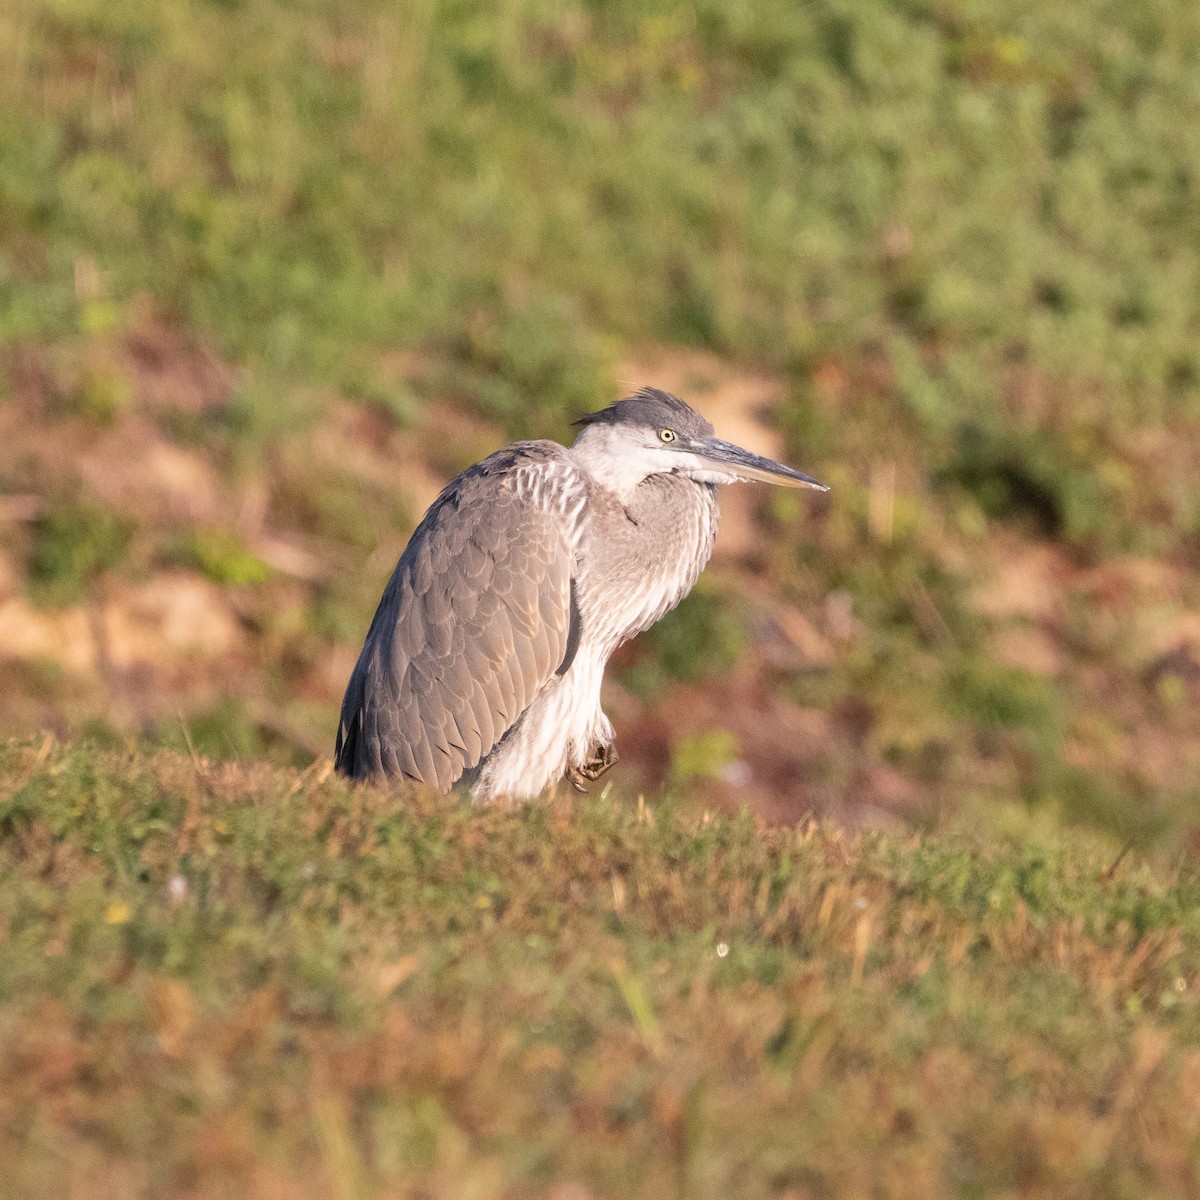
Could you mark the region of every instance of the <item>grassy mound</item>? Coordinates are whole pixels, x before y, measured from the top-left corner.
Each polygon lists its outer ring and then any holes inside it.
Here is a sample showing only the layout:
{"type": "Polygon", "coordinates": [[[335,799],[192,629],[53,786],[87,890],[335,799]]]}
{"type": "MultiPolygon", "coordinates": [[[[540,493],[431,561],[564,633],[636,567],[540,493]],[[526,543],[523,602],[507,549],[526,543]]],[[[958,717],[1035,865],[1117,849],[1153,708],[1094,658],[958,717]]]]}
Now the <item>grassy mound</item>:
{"type": "Polygon", "coordinates": [[[0,1148],[7,1195],[548,1197],[1187,1196],[1200,1187],[1200,875],[1167,865],[1114,861],[1108,844],[1078,839],[1020,846],[843,834],[824,826],[774,832],[674,801],[652,805],[607,797],[489,812],[425,795],[348,787],[321,774],[215,766],[191,757],[61,749],[50,743],[0,749],[0,1148]]]}

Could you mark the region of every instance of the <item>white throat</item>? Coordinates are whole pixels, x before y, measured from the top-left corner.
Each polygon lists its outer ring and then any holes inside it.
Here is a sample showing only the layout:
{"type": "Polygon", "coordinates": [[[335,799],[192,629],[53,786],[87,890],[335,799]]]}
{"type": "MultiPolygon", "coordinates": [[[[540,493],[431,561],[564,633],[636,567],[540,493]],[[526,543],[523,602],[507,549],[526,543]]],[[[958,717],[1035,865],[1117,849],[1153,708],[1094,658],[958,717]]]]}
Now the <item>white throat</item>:
{"type": "Polygon", "coordinates": [[[663,473],[664,462],[662,453],[655,447],[639,447],[629,445],[628,437],[615,434],[611,426],[593,425],[584,428],[573,445],[572,452],[597,482],[617,497],[623,505],[630,502],[637,487],[649,476],[663,473]]]}

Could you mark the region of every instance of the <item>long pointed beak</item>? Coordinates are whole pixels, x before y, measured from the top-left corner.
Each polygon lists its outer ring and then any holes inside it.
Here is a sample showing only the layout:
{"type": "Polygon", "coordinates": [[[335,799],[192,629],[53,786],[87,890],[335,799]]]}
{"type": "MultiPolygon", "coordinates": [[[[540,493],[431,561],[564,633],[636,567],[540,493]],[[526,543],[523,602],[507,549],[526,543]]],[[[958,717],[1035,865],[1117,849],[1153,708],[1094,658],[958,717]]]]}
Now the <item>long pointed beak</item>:
{"type": "Polygon", "coordinates": [[[792,488],[808,488],[827,492],[829,488],[808,475],[775,461],[753,453],[732,443],[713,437],[694,440],[684,448],[696,455],[719,465],[740,480],[759,481],[792,488]]]}

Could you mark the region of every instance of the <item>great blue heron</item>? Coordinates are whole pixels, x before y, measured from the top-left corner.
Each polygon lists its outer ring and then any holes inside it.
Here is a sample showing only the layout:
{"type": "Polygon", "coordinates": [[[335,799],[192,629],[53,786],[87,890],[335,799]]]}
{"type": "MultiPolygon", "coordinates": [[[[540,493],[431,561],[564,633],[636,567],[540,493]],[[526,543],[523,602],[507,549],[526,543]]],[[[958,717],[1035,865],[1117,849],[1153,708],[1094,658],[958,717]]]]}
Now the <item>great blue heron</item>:
{"type": "Polygon", "coordinates": [[[615,763],[614,731],[600,704],[601,678],[614,649],[657,621],[688,593],[711,554],[718,522],[717,485],[748,480],[828,490],[809,476],[715,437],[712,425],[681,399],[655,388],[644,389],[576,422],[582,428],[570,449],[550,441],[517,442],[466,470],[447,485],[414,532],[383,594],[343,700],[335,753],[337,769],[352,777],[396,776],[439,788],[468,787],[476,800],[531,798],[566,775],[580,791],[615,763]]]}

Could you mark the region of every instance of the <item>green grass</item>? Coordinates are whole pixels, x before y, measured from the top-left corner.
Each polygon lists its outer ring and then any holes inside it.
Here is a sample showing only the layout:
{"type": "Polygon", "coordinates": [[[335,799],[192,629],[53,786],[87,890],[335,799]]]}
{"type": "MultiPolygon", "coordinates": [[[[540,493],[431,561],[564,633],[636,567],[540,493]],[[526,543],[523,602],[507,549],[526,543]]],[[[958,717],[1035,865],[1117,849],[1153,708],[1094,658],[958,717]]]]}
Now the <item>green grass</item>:
{"type": "Polygon", "coordinates": [[[672,800],[646,804],[607,797],[488,811],[416,793],[354,789],[319,776],[45,743],[0,750],[0,1148],[7,1196],[93,1195],[518,1197],[591,1196],[1185,1197],[1200,1188],[1200,878],[1193,867],[1115,857],[1113,844],[1077,835],[1012,843],[845,833],[819,826],[770,831],[672,800]]]}

